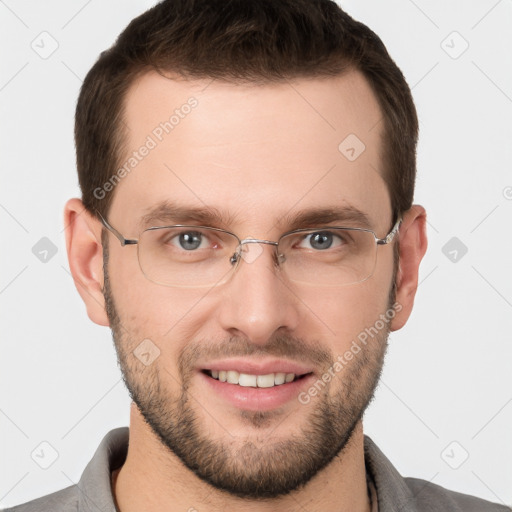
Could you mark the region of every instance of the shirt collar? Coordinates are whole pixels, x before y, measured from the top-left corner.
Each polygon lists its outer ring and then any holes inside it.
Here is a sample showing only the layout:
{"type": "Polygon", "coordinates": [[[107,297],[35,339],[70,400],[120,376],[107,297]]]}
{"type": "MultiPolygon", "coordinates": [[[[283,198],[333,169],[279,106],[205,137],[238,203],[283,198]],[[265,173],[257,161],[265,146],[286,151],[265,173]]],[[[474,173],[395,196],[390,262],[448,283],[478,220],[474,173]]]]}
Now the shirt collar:
{"type": "Polygon", "coordinates": [[[129,427],[121,427],[112,430],[106,434],[97,449],[93,457],[87,465],[83,472],[78,485],[78,512],[116,512],[111,485],[111,472],[123,464],[126,459],[129,437],[129,427]]]}
{"type": "Polygon", "coordinates": [[[378,512],[394,512],[398,510],[405,512],[417,512],[416,499],[404,479],[388,459],[372,440],[369,436],[364,435],[364,448],[366,471],[373,482],[376,489],[378,500],[378,512]]]}

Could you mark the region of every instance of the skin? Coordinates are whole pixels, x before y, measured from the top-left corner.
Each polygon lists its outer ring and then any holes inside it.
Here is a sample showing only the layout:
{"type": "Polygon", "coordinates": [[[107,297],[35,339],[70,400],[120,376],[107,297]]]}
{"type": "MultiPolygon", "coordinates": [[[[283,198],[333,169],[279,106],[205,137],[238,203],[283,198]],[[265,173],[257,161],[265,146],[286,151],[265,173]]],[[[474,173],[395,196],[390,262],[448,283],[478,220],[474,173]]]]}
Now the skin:
{"type": "MultiPolygon", "coordinates": [[[[273,246],[261,245],[261,253],[251,264],[243,261],[228,282],[214,288],[180,289],[156,285],[142,275],[135,246],[123,246],[109,233],[108,275],[104,274],[100,222],[85,211],[80,200],[73,197],[65,206],[66,241],[71,272],[92,322],[111,327],[123,375],[132,398],[129,449],[125,464],[112,476],[116,504],[122,512],[145,510],[218,510],[241,509],[253,511],[332,510],[370,511],[364,464],[362,415],[373,395],[381,371],[389,332],[401,328],[409,318],[417,286],[419,265],[426,250],[425,209],[416,205],[405,213],[400,232],[400,268],[396,278],[396,302],[399,306],[393,320],[306,405],[295,400],[268,412],[240,410],[206,387],[193,368],[199,363],[233,355],[262,360],[272,355],[309,364],[320,379],[338,355],[346,353],[359,333],[372,325],[388,308],[393,279],[393,245],[379,247],[375,271],[367,281],[344,287],[328,288],[287,282],[272,265],[273,246]],[[160,349],[160,356],[149,366],[142,365],[132,352],[147,337],[160,349]]],[[[154,128],[193,95],[199,103],[116,187],[108,221],[127,238],[138,238],[137,224],[147,208],[165,199],[177,200],[193,207],[211,206],[231,217],[227,228],[240,236],[275,240],[290,227],[283,223],[284,215],[321,206],[352,205],[366,213],[376,234],[384,238],[393,224],[389,194],[382,176],[381,150],[382,118],[376,98],[361,74],[355,71],[334,78],[299,80],[262,86],[229,84],[216,81],[179,81],[148,72],[130,87],[126,100],[127,147],[132,151],[140,147],[154,128]],[[352,163],[337,148],[350,132],[359,136],[367,149],[352,163]]]]}

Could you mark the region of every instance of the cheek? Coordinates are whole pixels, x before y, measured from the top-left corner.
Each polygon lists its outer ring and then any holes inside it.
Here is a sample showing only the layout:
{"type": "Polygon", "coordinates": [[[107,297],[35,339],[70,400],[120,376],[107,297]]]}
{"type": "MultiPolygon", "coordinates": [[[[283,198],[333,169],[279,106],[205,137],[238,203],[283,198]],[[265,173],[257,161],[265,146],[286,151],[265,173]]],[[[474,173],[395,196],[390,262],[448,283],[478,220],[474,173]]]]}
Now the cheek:
{"type": "Polygon", "coordinates": [[[301,299],[306,307],[303,326],[307,330],[309,339],[317,339],[330,344],[332,351],[337,354],[345,351],[361,332],[375,325],[388,308],[388,298],[391,285],[392,269],[392,259],[381,258],[381,262],[377,261],[377,267],[372,277],[363,282],[339,288],[331,288],[302,290],[301,299]]]}
{"type": "Polygon", "coordinates": [[[317,318],[319,323],[324,325],[326,334],[334,335],[338,339],[344,339],[367,326],[369,323],[373,324],[376,318],[385,310],[387,303],[387,290],[376,289],[371,282],[364,282],[338,289],[333,288],[325,292],[313,302],[305,297],[304,301],[317,318]]]}
{"type": "Polygon", "coordinates": [[[201,310],[202,297],[207,294],[208,289],[203,290],[166,287],[149,281],[140,270],[135,250],[133,254],[113,254],[109,264],[109,272],[112,293],[118,315],[122,325],[122,335],[130,337],[132,343],[148,338],[155,341],[163,349],[173,338],[179,342],[183,337],[183,329],[190,329],[190,323],[197,324],[194,320],[201,310]]]}

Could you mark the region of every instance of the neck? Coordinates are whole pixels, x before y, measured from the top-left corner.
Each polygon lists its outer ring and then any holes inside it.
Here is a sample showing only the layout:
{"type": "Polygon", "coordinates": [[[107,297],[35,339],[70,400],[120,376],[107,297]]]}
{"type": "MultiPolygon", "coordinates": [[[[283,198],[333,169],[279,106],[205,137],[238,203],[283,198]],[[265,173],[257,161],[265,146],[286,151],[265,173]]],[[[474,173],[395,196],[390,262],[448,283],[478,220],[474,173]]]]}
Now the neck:
{"type": "Polygon", "coordinates": [[[358,512],[370,512],[371,508],[367,490],[364,456],[364,440],[361,420],[358,424],[344,450],[326,467],[303,487],[283,497],[261,501],[250,501],[229,495],[208,485],[182,464],[179,458],[162,445],[160,441],[143,419],[135,405],[131,404],[130,431],[128,453],[124,465],[112,473],[112,487],[116,506],[120,512],[137,512],[141,510],[150,510],[154,512],[180,510],[201,510],[214,511],[242,509],[253,512],[270,512],[278,509],[282,512],[295,511],[299,508],[312,512],[330,510],[358,512]]]}

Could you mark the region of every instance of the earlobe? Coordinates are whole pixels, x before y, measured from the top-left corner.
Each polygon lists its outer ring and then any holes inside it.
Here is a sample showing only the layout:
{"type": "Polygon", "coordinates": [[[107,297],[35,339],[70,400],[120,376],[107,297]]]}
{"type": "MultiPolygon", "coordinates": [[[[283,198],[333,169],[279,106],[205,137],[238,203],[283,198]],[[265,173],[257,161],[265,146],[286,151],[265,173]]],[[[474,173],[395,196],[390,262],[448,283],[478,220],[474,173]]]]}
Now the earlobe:
{"type": "Polygon", "coordinates": [[[403,327],[407,321],[411,313],[418,284],[418,278],[419,266],[427,248],[426,223],[426,211],[422,206],[414,205],[404,214],[402,223],[399,233],[399,247],[400,251],[399,266],[396,279],[396,302],[401,307],[397,309],[397,313],[391,324],[391,331],[397,330],[403,327]]]}
{"type": "Polygon", "coordinates": [[[102,289],[104,281],[103,270],[103,248],[101,244],[101,228],[96,220],[85,208],[81,200],[77,198],[73,198],[67,201],[64,210],[64,221],[67,252],[70,270],[76,287],[86,306],[88,317],[98,325],[109,326],[109,323],[105,308],[105,303],[102,289]]]}

